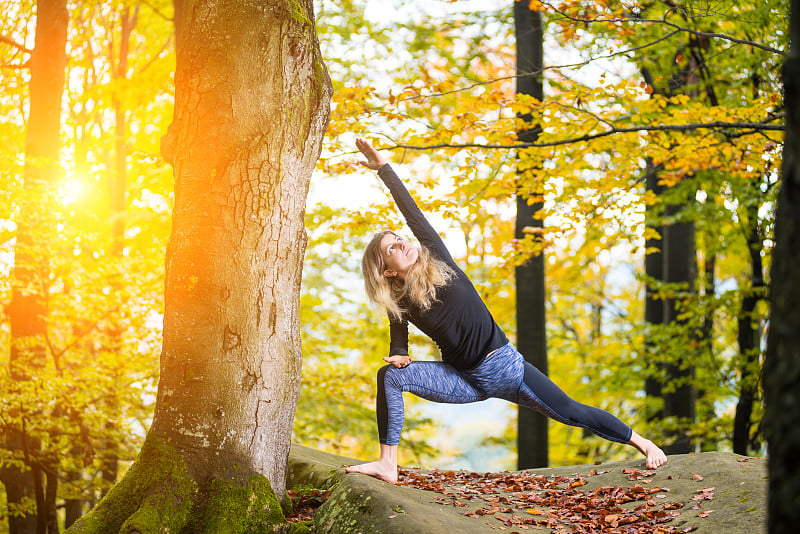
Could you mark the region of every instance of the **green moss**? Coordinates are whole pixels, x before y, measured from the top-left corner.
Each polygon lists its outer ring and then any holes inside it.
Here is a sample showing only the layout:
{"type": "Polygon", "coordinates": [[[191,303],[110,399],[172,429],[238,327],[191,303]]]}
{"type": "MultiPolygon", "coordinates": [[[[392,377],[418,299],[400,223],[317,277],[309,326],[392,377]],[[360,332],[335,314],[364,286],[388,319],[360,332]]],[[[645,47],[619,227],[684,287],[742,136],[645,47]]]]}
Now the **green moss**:
{"type": "Polygon", "coordinates": [[[248,533],[273,533],[285,520],[281,506],[267,478],[262,476],[251,476],[246,486],[240,486],[230,481],[215,480],[211,483],[208,494],[208,499],[203,508],[203,512],[197,522],[197,531],[211,534],[226,533],[248,533]]]}
{"type": "Polygon", "coordinates": [[[191,510],[197,487],[189,475],[184,459],[176,450],[163,440],[148,436],[136,461],[120,482],[114,486],[93,510],[66,531],[71,534],[105,534],[109,532],[125,533],[137,530],[143,534],[177,530],[184,524],[191,510]]]}
{"type": "MultiPolygon", "coordinates": [[[[155,505],[148,503],[139,507],[124,523],[120,530],[121,533],[138,532],[142,534],[157,534],[163,532],[172,532],[171,528],[179,528],[184,526],[174,518],[163,514],[161,510],[155,505]]],[[[185,515],[181,514],[185,518],[185,515]]]]}
{"type": "Polygon", "coordinates": [[[284,493],[283,499],[279,502],[282,509],[284,516],[288,516],[292,513],[294,508],[292,500],[288,493],[284,493]]]}
{"type": "Polygon", "coordinates": [[[299,522],[291,524],[288,531],[288,534],[307,534],[311,532],[312,521],[308,521],[304,522],[299,522]]]}
{"type": "Polygon", "coordinates": [[[322,57],[318,57],[313,61],[314,81],[314,86],[316,90],[316,98],[318,102],[322,103],[325,95],[326,86],[329,82],[329,79],[322,57]]]}
{"type": "Polygon", "coordinates": [[[372,513],[373,511],[373,507],[371,506],[365,505],[361,505],[356,508],[359,513],[367,515],[372,513]]]}
{"type": "Polygon", "coordinates": [[[333,530],[337,532],[357,532],[365,527],[364,521],[371,522],[370,518],[374,511],[373,505],[369,503],[370,497],[365,498],[362,494],[351,492],[349,488],[339,486],[342,491],[335,491],[322,507],[318,509],[314,517],[314,522],[317,531],[324,532],[333,530]]]}
{"type": "Polygon", "coordinates": [[[254,476],[249,478],[246,487],[231,481],[216,480],[211,482],[206,490],[200,491],[188,472],[184,458],[165,441],[148,436],[139,457],[125,476],[92,511],[66,531],[70,534],[105,534],[112,532],[127,534],[137,531],[142,534],[181,533],[233,534],[290,533],[300,534],[309,532],[308,524],[287,524],[279,501],[266,477],[254,476]]]}
{"type": "Polygon", "coordinates": [[[290,5],[289,7],[292,13],[292,18],[297,22],[302,25],[311,25],[311,22],[308,17],[303,6],[302,6],[298,0],[290,0],[290,5]]]}

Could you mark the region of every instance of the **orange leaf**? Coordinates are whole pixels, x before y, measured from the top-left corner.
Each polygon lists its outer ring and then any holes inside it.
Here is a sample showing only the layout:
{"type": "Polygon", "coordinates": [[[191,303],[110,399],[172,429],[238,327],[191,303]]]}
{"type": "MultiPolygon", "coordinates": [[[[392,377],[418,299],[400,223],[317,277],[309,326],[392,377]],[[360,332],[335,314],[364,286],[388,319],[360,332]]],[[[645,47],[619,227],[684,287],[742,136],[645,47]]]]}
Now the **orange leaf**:
{"type": "Polygon", "coordinates": [[[526,510],[526,513],[533,515],[547,515],[545,514],[547,513],[540,509],[537,508],[534,508],[526,510]]]}

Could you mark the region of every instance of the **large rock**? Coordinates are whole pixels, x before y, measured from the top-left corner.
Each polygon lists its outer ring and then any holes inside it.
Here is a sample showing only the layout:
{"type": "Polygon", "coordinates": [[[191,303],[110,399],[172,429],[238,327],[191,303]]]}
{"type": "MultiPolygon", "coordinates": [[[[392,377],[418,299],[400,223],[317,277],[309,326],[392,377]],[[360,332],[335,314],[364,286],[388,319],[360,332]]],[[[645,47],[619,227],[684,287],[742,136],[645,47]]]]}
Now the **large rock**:
{"type": "MultiPolygon", "coordinates": [[[[358,462],[293,444],[290,458],[288,487],[303,485],[331,489],[330,499],[316,512],[314,522],[316,533],[331,533],[441,534],[497,532],[502,528],[508,532],[525,530],[527,526],[503,526],[512,514],[493,513],[475,517],[475,512],[487,507],[485,494],[470,498],[460,498],[458,483],[446,490],[457,497],[447,497],[439,493],[389,484],[365,475],[344,473],[342,466],[358,462]]],[[[588,492],[600,487],[632,487],[638,484],[646,488],[665,488],[652,496],[654,501],[684,504],[677,510],[678,516],[666,525],[682,530],[692,528],[699,534],[748,534],[766,532],[766,460],[762,458],[748,458],[728,453],[710,452],[697,454],[669,456],[669,462],[653,473],[647,472],[641,459],[593,465],[528,470],[526,474],[534,473],[548,478],[560,475],[570,477],[581,476],[585,482],[578,490],[588,492]]],[[[519,509],[515,514],[532,518],[519,509]]]]}

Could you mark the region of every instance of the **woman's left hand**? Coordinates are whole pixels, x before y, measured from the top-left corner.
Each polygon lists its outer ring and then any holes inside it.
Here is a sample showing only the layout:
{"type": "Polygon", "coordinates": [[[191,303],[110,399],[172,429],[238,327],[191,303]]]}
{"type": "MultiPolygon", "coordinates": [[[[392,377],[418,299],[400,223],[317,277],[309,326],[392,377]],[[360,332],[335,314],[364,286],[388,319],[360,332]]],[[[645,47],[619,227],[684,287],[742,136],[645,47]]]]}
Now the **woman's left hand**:
{"type": "Polygon", "coordinates": [[[384,361],[393,365],[398,368],[402,368],[406,367],[413,361],[411,357],[407,355],[391,355],[393,356],[383,357],[384,361]]]}
{"type": "Polygon", "coordinates": [[[386,162],[376,149],[374,149],[369,142],[362,138],[356,138],[356,148],[366,157],[366,161],[360,161],[361,165],[372,170],[377,170],[386,163],[386,162]]]}

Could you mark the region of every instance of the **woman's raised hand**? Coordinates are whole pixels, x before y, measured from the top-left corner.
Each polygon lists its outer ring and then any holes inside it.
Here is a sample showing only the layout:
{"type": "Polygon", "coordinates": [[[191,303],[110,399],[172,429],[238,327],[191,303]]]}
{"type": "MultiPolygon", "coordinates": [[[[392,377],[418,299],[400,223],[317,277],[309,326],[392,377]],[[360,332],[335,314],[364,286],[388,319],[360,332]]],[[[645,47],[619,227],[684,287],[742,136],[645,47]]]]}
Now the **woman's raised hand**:
{"type": "Polygon", "coordinates": [[[360,164],[372,170],[377,170],[386,163],[377,150],[374,149],[369,142],[362,138],[356,138],[356,148],[366,157],[366,161],[359,161],[360,164]]]}

